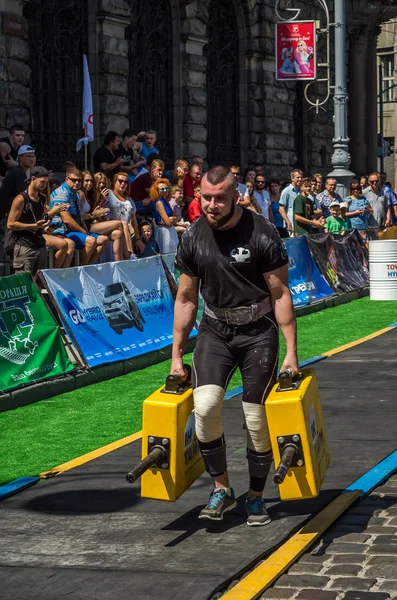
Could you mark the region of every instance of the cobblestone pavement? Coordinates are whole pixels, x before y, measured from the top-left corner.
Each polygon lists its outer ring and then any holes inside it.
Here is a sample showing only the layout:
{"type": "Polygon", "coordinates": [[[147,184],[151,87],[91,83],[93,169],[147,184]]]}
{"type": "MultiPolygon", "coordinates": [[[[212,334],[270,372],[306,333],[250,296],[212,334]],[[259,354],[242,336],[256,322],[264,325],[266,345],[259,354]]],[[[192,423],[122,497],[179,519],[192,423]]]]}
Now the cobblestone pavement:
{"type": "Polygon", "coordinates": [[[273,586],[261,595],[260,600],[386,600],[397,599],[397,475],[391,477],[388,481],[342,515],[334,524],[273,586]]]}
{"type": "MultiPolygon", "coordinates": [[[[357,503],[342,515],[308,551],[281,576],[274,586],[259,596],[261,600],[397,600],[397,475],[394,475],[370,495],[357,503]]],[[[229,589],[237,584],[236,580],[230,585],[229,589]]]]}

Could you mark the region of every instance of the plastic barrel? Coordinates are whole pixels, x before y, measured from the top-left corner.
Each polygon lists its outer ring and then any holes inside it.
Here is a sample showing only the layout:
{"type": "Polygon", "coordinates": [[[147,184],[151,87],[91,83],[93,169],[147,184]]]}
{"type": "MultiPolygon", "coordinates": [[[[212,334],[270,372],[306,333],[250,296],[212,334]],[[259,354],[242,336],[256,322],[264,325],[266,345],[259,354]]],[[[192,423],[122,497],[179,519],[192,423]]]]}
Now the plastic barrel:
{"type": "Polygon", "coordinates": [[[370,282],[370,300],[397,300],[397,240],[379,240],[369,242],[369,260],[370,282]]]}

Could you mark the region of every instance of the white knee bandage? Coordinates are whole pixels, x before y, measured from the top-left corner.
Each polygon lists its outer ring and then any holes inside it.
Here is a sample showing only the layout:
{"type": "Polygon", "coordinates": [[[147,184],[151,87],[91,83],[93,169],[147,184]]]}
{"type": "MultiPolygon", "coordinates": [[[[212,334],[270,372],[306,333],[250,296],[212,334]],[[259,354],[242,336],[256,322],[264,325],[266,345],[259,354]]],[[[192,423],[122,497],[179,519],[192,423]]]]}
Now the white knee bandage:
{"type": "Polygon", "coordinates": [[[271,448],[270,440],[266,416],[265,409],[263,405],[242,402],[247,431],[247,447],[256,452],[268,452],[271,448]]]}
{"type": "Polygon", "coordinates": [[[195,412],[196,434],[199,441],[207,443],[215,440],[221,437],[223,433],[220,418],[222,406],[224,398],[224,389],[218,385],[208,384],[199,387],[193,390],[195,412]]]}

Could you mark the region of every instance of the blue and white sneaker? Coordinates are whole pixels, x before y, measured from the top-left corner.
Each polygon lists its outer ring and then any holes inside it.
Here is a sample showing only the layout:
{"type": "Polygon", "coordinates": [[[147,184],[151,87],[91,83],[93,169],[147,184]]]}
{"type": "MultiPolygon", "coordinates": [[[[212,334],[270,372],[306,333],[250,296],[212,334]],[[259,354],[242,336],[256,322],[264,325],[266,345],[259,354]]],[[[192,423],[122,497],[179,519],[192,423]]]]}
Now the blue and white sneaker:
{"type": "Polygon", "coordinates": [[[219,521],[223,519],[223,514],[226,512],[235,508],[236,502],[234,492],[232,488],[230,488],[231,494],[230,496],[224,488],[215,488],[210,495],[209,501],[205,508],[200,513],[198,519],[207,519],[219,521]]]}
{"type": "Polygon", "coordinates": [[[250,496],[246,498],[245,506],[248,518],[247,519],[247,525],[252,526],[262,526],[268,524],[271,520],[267,512],[264,499],[260,497],[254,496],[250,496]]]}

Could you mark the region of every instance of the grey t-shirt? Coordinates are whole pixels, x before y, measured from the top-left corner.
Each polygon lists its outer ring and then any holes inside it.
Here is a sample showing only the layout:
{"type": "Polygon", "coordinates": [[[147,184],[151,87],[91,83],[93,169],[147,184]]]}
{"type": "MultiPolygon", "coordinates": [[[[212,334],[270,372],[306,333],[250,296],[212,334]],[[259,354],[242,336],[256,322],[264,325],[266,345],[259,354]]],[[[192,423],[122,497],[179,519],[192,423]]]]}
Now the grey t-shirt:
{"type": "Polygon", "coordinates": [[[387,199],[382,190],[375,192],[371,190],[365,190],[364,193],[365,198],[369,201],[371,207],[374,211],[372,215],[373,219],[369,218],[369,226],[381,227],[385,219],[387,213],[388,205],[387,199]]]}

